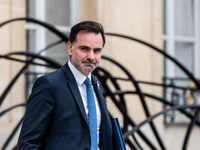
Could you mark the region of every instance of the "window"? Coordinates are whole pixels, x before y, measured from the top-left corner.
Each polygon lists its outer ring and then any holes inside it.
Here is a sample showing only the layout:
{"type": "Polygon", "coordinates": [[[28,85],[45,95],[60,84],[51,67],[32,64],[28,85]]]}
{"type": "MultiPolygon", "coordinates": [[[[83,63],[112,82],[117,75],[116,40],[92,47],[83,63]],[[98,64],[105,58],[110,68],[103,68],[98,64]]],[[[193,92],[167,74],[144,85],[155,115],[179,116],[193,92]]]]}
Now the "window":
{"type": "MultiPolygon", "coordinates": [[[[199,0],[164,0],[164,31],[165,51],[169,54],[175,58],[185,66],[196,78],[200,78],[200,67],[197,66],[200,64],[199,37],[200,33],[199,26],[199,13],[200,15],[199,8],[199,0]]],[[[165,83],[181,87],[188,87],[193,85],[189,79],[188,81],[186,74],[179,68],[170,61],[166,59],[165,62],[165,83]]],[[[178,89],[173,88],[169,89],[165,89],[165,98],[173,102],[178,105],[187,104],[199,104],[200,100],[198,94],[192,91],[185,89],[178,89]]],[[[170,112],[165,118],[166,123],[174,124],[179,123],[177,124],[187,123],[188,121],[181,115],[177,112],[170,112]]]]}
{"type": "MultiPolygon", "coordinates": [[[[27,0],[27,17],[33,18],[42,21],[52,24],[62,32],[67,35],[68,35],[69,32],[72,25],[73,25],[79,21],[79,0],[35,0],[33,1],[27,0]]],[[[47,30],[43,27],[40,26],[33,23],[28,23],[26,24],[27,34],[27,51],[37,53],[48,45],[60,40],[57,36],[47,30]]],[[[66,62],[68,58],[67,53],[67,47],[66,43],[63,43],[53,47],[47,51],[42,53],[41,55],[49,57],[57,61],[62,64],[66,62]]],[[[36,66],[30,66],[28,71],[27,74],[27,85],[28,89],[27,94],[28,96],[33,81],[38,77],[38,75],[46,73],[53,71],[44,67],[36,66]]]]}

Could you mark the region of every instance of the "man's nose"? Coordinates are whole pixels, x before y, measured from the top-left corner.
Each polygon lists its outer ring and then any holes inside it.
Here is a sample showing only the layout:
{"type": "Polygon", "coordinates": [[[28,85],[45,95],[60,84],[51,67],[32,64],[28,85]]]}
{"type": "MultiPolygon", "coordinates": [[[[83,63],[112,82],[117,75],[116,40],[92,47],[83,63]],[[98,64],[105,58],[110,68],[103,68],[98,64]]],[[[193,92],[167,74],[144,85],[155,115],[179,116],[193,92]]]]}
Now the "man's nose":
{"type": "Polygon", "coordinates": [[[89,51],[87,55],[87,58],[93,60],[94,58],[94,52],[93,51],[89,51]]]}

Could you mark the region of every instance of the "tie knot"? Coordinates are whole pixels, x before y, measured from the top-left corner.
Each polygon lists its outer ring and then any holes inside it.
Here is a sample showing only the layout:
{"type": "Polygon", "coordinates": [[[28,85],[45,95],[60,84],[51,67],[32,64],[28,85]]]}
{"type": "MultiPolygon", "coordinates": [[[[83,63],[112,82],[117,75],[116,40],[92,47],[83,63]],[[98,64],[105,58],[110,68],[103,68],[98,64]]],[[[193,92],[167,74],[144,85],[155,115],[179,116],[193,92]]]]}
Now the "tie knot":
{"type": "Polygon", "coordinates": [[[84,82],[86,85],[87,86],[91,86],[91,82],[89,78],[88,76],[84,82]]]}

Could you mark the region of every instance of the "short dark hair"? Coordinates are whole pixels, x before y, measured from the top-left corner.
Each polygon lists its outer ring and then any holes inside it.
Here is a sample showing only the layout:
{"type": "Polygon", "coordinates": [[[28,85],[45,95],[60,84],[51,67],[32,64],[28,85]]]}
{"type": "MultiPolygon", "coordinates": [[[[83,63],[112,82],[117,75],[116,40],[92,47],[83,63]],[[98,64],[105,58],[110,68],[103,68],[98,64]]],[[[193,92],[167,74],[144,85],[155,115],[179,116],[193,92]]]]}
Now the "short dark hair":
{"type": "Polygon", "coordinates": [[[105,44],[105,40],[104,29],[102,25],[100,23],[92,21],[84,21],[82,22],[81,22],[73,26],[71,29],[69,37],[69,41],[73,44],[75,41],[77,37],[77,35],[80,31],[84,30],[89,32],[100,33],[101,33],[103,41],[103,48],[105,44]]]}

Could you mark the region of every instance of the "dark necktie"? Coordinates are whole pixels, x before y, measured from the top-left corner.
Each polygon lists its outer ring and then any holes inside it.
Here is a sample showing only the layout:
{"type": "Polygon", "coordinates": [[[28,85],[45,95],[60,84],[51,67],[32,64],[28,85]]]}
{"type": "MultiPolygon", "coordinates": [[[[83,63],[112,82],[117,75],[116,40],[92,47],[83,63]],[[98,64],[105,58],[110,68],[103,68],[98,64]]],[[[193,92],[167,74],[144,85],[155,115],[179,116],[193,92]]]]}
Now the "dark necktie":
{"type": "Polygon", "coordinates": [[[84,82],[86,86],[87,95],[87,99],[89,112],[89,126],[91,138],[91,146],[90,150],[97,150],[98,145],[97,138],[97,119],[96,108],[94,95],[90,79],[89,80],[88,76],[84,82]]]}

